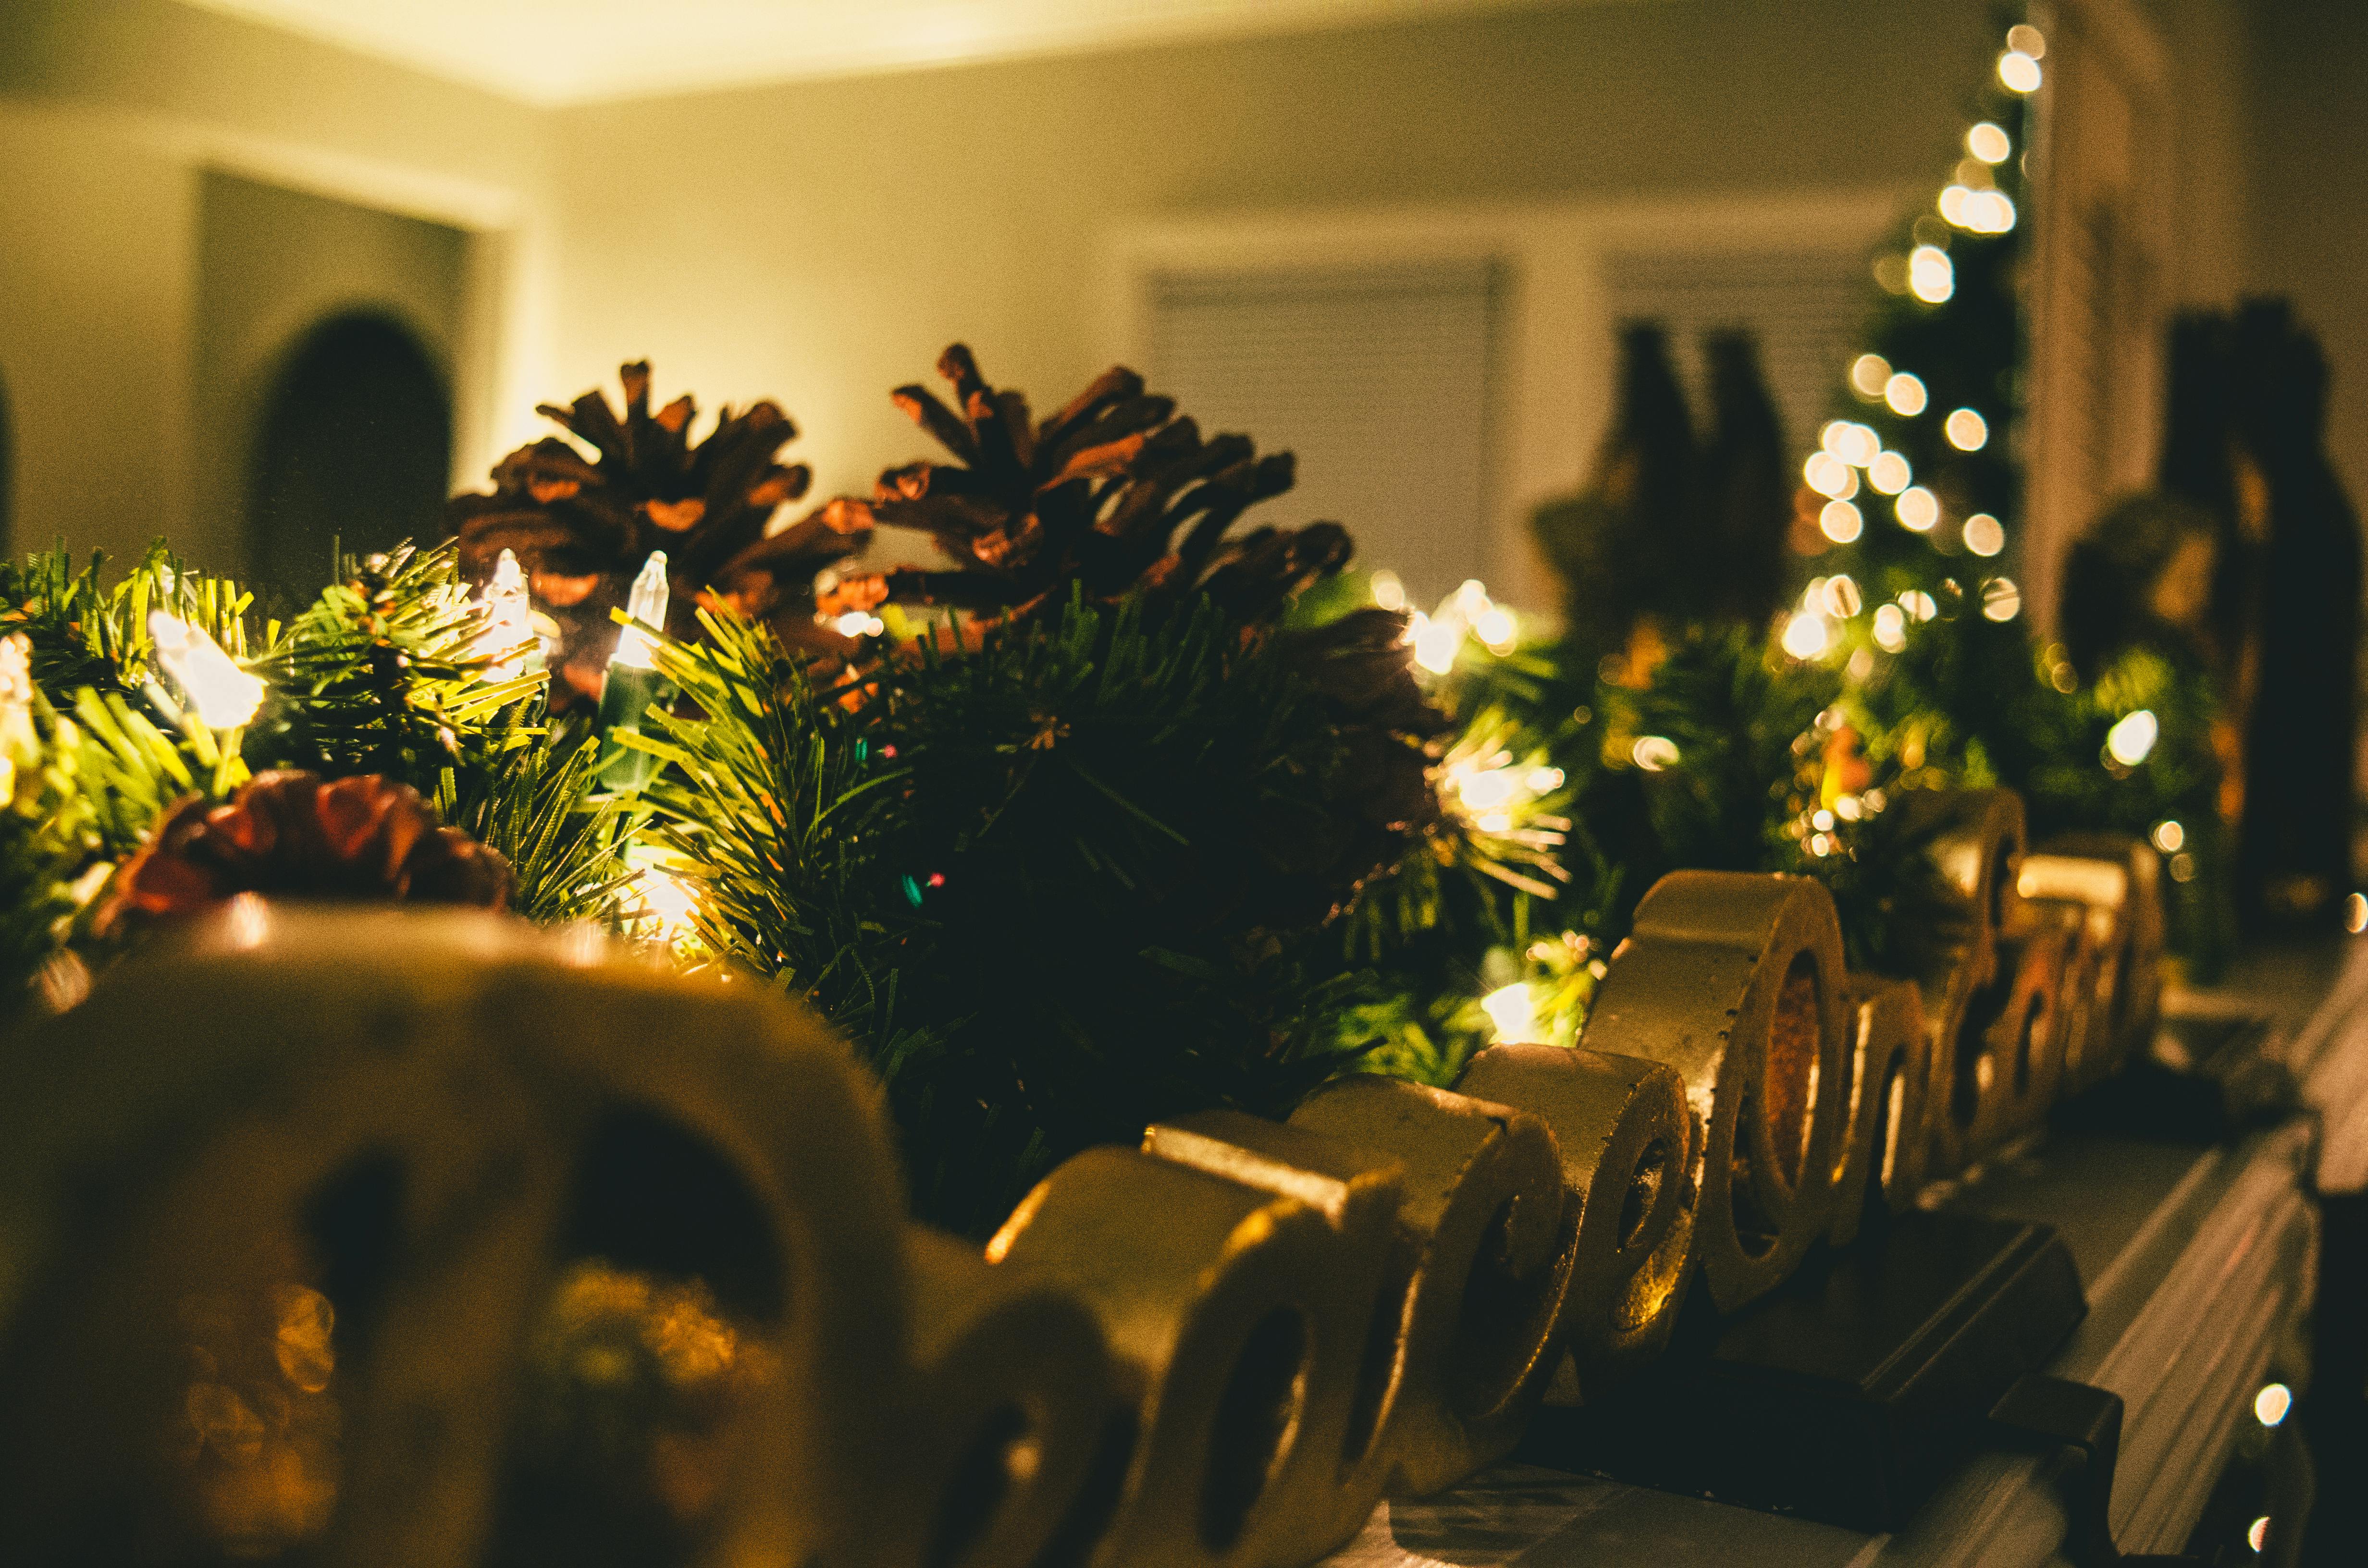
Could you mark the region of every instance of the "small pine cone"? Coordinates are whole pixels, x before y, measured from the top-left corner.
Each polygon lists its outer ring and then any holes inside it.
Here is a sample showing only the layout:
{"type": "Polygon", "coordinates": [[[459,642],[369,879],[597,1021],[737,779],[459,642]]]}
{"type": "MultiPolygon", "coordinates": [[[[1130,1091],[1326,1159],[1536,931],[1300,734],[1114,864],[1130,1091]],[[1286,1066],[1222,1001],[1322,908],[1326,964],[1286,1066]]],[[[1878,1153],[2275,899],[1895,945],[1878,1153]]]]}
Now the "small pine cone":
{"type": "Polygon", "coordinates": [[[220,806],[192,797],[171,809],[120,874],[97,926],[106,934],[137,921],[163,920],[204,912],[244,892],[302,899],[455,903],[502,910],[509,894],[513,872],[502,856],[455,828],[439,826],[416,790],[372,774],[326,781],[312,772],[277,771],[259,774],[220,806]]]}
{"type": "Polygon", "coordinates": [[[646,362],[620,368],[627,404],[621,420],[600,391],[586,392],[566,409],[544,404],[538,410],[597,450],[597,462],[555,436],[518,449],[495,467],[493,493],[456,495],[447,507],[448,527],[460,540],[461,570],[478,583],[490,579],[502,549],[512,549],[526,572],[535,604],[560,627],[553,706],[597,694],[618,634],[609,611],[624,605],[631,584],[652,550],[667,551],[671,594],[667,631],[683,639],[697,635],[696,609],[719,603],[772,625],[786,642],[842,654],[854,644],[815,625],[811,584],[818,571],[859,549],[870,523],[843,506],[826,506],[780,532],[766,533],[779,507],[805,494],[811,472],[774,460],[797,429],[775,403],[761,401],[736,414],[726,408],[708,437],[694,445],[689,437],[696,404],[686,395],[652,413],[646,362]]]}
{"type": "Polygon", "coordinates": [[[884,472],[871,503],[846,503],[867,521],[928,533],[956,565],[951,570],[902,569],[845,580],[819,607],[825,612],[868,608],[882,599],[1020,616],[1064,603],[1075,584],[1091,599],[1107,603],[1139,588],[1169,602],[1202,591],[1250,624],[1270,622],[1300,589],[1347,563],[1351,543],[1339,525],[1323,522],[1296,531],[1262,528],[1235,540],[1225,534],[1248,507],[1291,488],[1293,460],[1288,453],[1258,457],[1247,437],[1226,434],[1204,441],[1193,419],[1176,416],[1172,399],[1148,393],[1139,374],[1120,367],[1109,370],[1065,407],[1039,423],[1022,395],[985,384],[968,348],[956,343],[938,366],[955,392],[955,407],[916,384],[897,389],[894,401],[955,457],[953,463],[917,462],[884,472]]]}

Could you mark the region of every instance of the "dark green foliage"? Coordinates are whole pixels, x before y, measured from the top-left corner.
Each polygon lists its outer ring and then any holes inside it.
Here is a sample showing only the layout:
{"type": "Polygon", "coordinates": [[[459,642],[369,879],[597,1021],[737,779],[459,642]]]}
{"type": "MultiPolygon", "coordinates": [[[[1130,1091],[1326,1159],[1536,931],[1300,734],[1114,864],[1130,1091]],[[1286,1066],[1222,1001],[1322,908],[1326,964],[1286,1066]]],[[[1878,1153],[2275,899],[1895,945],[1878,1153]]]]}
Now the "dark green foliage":
{"type": "Polygon", "coordinates": [[[406,544],[382,556],[346,561],[344,573],[249,665],[274,693],[248,733],[246,750],[256,765],[307,768],[332,778],[372,772],[409,784],[448,812],[456,801],[463,775],[489,773],[506,752],[529,744],[533,733],[504,722],[504,710],[541,691],[546,678],[538,673],[495,683],[482,678],[498,653],[477,646],[486,631],[486,614],[458,574],[452,543],[425,552],[406,544]]]}
{"type": "Polygon", "coordinates": [[[1284,632],[1249,632],[1201,600],[1148,624],[1137,600],[1104,609],[1078,594],[1058,617],[974,627],[975,648],[910,647],[847,682],[822,687],[763,630],[710,616],[702,646],[666,645],[659,665],[700,716],[660,721],[665,737],[643,743],[676,766],[649,794],[699,890],[698,935],[714,954],[800,993],[850,1035],[884,1079],[925,1216],[974,1232],[991,1228],[1051,1163],[1091,1143],[1133,1141],[1157,1117],[1219,1105],[1278,1113],[1354,1056],[1331,1040],[1334,1016],[1369,987],[1334,960],[1329,923],[1355,887],[1406,846],[1364,820],[1363,735],[1309,665],[1309,644],[1284,632]]]}
{"type": "MultiPolygon", "coordinates": [[[[620,903],[634,873],[625,859],[625,847],[647,813],[636,801],[620,797],[591,801],[599,739],[581,729],[554,722],[550,730],[504,752],[496,767],[475,775],[475,790],[461,795],[447,820],[504,856],[514,872],[509,911],[539,924],[586,920],[615,929],[627,922],[620,903]]],[[[511,733],[531,734],[530,723],[543,717],[521,704],[509,709],[511,733]]]]}

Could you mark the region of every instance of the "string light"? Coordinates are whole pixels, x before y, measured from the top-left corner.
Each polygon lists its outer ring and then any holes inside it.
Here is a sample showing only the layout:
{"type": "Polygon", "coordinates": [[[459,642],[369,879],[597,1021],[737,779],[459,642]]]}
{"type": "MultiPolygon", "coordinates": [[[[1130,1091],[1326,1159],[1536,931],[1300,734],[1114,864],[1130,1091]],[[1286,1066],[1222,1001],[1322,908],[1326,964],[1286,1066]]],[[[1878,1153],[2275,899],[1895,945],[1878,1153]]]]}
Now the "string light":
{"type": "Polygon", "coordinates": [[[1896,653],[1906,646],[1905,614],[1897,604],[1885,604],[1877,608],[1873,618],[1873,635],[1877,644],[1886,652],[1896,653]]]}
{"type": "Polygon", "coordinates": [[[1988,428],[1986,421],[1978,412],[1969,407],[1962,407],[1952,412],[1943,424],[1944,434],[1952,446],[1961,450],[1975,451],[1986,445],[1988,436],[1988,428]]]}
{"type": "Polygon", "coordinates": [[[1631,747],[1631,758],[1639,767],[1648,771],[1662,771],[1677,765],[1680,758],[1680,753],[1674,742],[1666,737],[1656,735],[1646,735],[1637,739],[1631,747]]]}
{"type": "Polygon", "coordinates": [[[2009,50],[1999,56],[1997,71],[2000,82],[2010,90],[2019,94],[2029,94],[2036,91],[2043,82],[2043,73],[2036,58],[2019,50],[2009,50]]]}
{"type": "Polygon", "coordinates": [[[2258,1554],[2265,1551],[2271,1518],[2265,1515],[2257,1517],[2248,1529],[2247,1540],[2249,1548],[2258,1554]]]}
{"type": "Polygon", "coordinates": [[[2108,731],[2105,750],[2113,761],[2125,767],[2135,767],[2145,761],[2158,739],[2159,726],[2157,718],[2149,710],[2140,709],[2127,714],[2108,731]]]}
{"type": "Polygon", "coordinates": [[[1378,608],[1394,612],[1404,608],[1406,602],[1406,595],[1402,580],[1394,573],[1383,568],[1374,572],[1369,581],[1370,595],[1378,608]]]}
{"type": "Polygon", "coordinates": [[[1825,617],[1814,611],[1804,610],[1794,613],[1788,620],[1781,640],[1784,653],[1798,660],[1811,660],[1823,653],[1830,642],[1830,629],[1825,617]]]}
{"type": "Polygon", "coordinates": [[[1989,620],[2001,623],[2010,620],[2020,612],[2021,603],[2019,586],[2009,578],[2000,576],[1987,580],[1983,586],[1982,614],[1989,620]]]}
{"type": "Polygon", "coordinates": [[[2368,895],[2355,892],[2347,896],[2345,903],[2345,923],[2347,933],[2357,936],[2368,931],[2368,895]]]}
{"type": "Polygon", "coordinates": [[[484,678],[492,683],[514,679],[541,659],[541,646],[535,635],[528,582],[513,550],[506,548],[500,552],[494,574],[483,594],[489,619],[475,650],[479,656],[501,661],[488,666],[484,678]]]}
{"type": "Polygon", "coordinates": [[[1848,619],[1855,617],[1862,607],[1862,596],[1855,580],[1846,574],[1838,574],[1825,581],[1820,597],[1826,612],[1836,619],[1848,619]]]}
{"type": "Polygon", "coordinates": [[[655,668],[655,646],[642,626],[664,627],[670,598],[666,551],[652,551],[629,590],[627,609],[634,623],[622,628],[603,682],[600,714],[603,745],[597,767],[600,778],[615,788],[638,791],[656,774],[660,761],[652,754],[626,745],[613,737],[622,733],[639,734],[643,719],[661,694],[662,683],[655,668]]]}
{"type": "Polygon", "coordinates": [[[1979,557],[1994,557],[2003,550],[2006,531],[1998,518],[1987,513],[1977,513],[1967,519],[1963,529],[1963,541],[1969,551],[1979,557]]]}
{"type": "Polygon", "coordinates": [[[1967,133],[1966,145],[1972,155],[1987,165],[2001,165],[2011,153],[2011,142],[2008,133],[1999,126],[1988,120],[1974,125],[1967,133]]]}
{"type": "Polygon", "coordinates": [[[2151,840],[2157,848],[2166,854],[2174,853],[2181,849],[2186,842],[2183,824],[2174,819],[2166,819],[2156,825],[2151,834],[2151,840]]]}
{"type": "Polygon", "coordinates": [[[149,623],[159,663],[189,700],[201,722],[216,730],[238,728],[250,722],[267,690],[262,680],[241,669],[203,628],[188,622],[161,609],[150,613],[149,623]]]}
{"type": "Polygon", "coordinates": [[[1930,595],[1921,590],[1908,590],[1899,595],[1897,602],[1905,612],[1918,621],[1930,621],[1937,614],[1937,605],[1930,595]]]}
{"type": "Polygon", "coordinates": [[[1820,531],[1836,544],[1850,544],[1861,537],[1863,526],[1862,517],[1859,508],[1848,500],[1836,499],[1827,503],[1820,510],[1818,517],[1820,531]]]}
{"type": "Polygon", "coordinates": [[[1829,452],[1821,450],[1811,455],[1804,464],[1804,477],[1810,488],[1835,500],[1847,500],[1856,494],[1859,483],[1856,470],[1829,452]]]}
{"type": "Polygon", "coordinates": [[[2044,34],[2036,27],[2024,23],[2010,27],[2005,38],[2009,49],[2027,54],[2036,61],[2044,57],[2046,47],[2044,34]]]}
{"type": "Polygon", "coordinates": [[[1883,451],[1867,465],[1867,481],[1872,487],[1884,494],[1897,494],[1908,487],[1912,478],[1912,469],[1906,458],[1896,451],[1883,451]]]}
{"type": "Polygon", "coordinates": [[[1928,404],[1928,392],[1920,379],[1907,372],[1898,372],[1889,378],[1884,388],[1884,401],[1896,414],[1909,417],[1920,415],[1928,404]]]}
{"type": "Polygon", "coordinates": [[[1939,519],[1940,510],[1938,499],[1930,490],[1921,486],[1913,486],[1900,494],[1895,505],[1896,515],[1903,527],[1918,533],[1930,530],[1939,519]]]}
{"type": "Polygon", "coordinates": [[[1934,304],[1945,302],[1952,296],[1954,288],[1953,267],[1946,252],[1934,245],[1924,244],[1915,247],[1908,259],[1908,289],[1918,300],[1934,304]]]}
{"type": "Polygon", "coordinates": [[[1492,992],[1481,998],[1480,1005],[1491,1021],[1497,1043],[1516,1043],[1531,1041],[1537,1033],[1534,1007],[1526,983],[1518,982],[1492,992]]]}
{"type": "Polygon", "coordinates": [[[1863,468],[1873,462],[1881,451],[1879,437],[1871,426],[1850,421],[1832,421],[1821,429],[1820,441],[1822,449],[1850,466],[1863,468]]]}
{"type": "Polygon", "coordinates": [[[1417,610],[1409,624],[1407,639],[1413,646],[1415,661],[1419,667],[1434,675],[1444,675],[1452,670],[1463,637],[1462,626],[1444,620],[1436,620],[1417,610]]]}
{"type": "Polygon", "coordinates": [[[1882,397],[1892,372],[1890,365],[1882,356],[1872,353],[1861,354],[1853,363],[1850,371],[1850,380],[1853,389],[1861,396],[1871,400],[1882,397]]]}
{"type": "Polygon", "coordinates": [[[2283,1423],[2290,1412],[2294,1402],[2290,1389],[2281,1382],[2271,1382],[2260,1390],[2254,1402],[2253,1410],[2258,1423],[2264,1427],[2273,1428],[2283,1423]]]}

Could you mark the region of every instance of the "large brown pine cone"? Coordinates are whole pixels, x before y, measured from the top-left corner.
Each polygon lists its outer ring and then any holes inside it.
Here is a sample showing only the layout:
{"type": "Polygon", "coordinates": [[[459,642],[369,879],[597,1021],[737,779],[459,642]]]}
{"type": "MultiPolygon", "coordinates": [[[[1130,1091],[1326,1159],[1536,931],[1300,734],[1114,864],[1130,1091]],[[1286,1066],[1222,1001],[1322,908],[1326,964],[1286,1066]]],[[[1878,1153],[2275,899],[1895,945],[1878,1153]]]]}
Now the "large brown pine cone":
{"type": "Polygon", "coordinates": [[[372,774],[327,781],[308,771],[273,771],[257,775],[222,805],[192,797],[171,809],[120,874],[98,923],[103,933],[137,922],[202,913],[244,892],[303,899],[441,903],[502,909],[512,887],[512,869],[501,855],[455,828],[440,826],[416,790],[372,774]]]}
{"type": "Polygon", "coordinates": [[[948,347],[938,367],[956,392],[956,409],[917,384],[899,388],[894,400],[958,460],[912,463],[882,473],[871,502],[844,501],[847,527],[871,522],[927,532],[956,564],[950,570],[901,569],[848,578],[821,597],[825,613],[867,610],[886,600],[1022,616],[1064,603],[1075,584],[1091,599],[1109,602],[1141,587],[1159,597],[1203,592],[1240,621],[1271,621],[1300,589],[1348,562],[1351,540],[1339,524],[1322,521],[1292,531],[1264,527],[1230,539],[1226,532],[1250,506],[1285,492],[1293,479],[1289,453],[1258,457],[1247,437],[1225,434],[1204,441],[1193,419],[1176,416],[1172,399],[1146,393],[1142,377],[1124,368],[1110,369],[1064,408],[1038,423],[1021,393],[989,387],[964,345],[948,347]]]}
{"type": "Polygon", "coordinates": [[[517,449],[495,467],[493,493],[459,494],[448,505],[448,527],[460,538],[461,570],[479,583],[491,577],[502,549],[512,549],[528,575],[535,604],[561,628],[552,695],[554,707],[597,693],[618,633],[609,611],[624,605],[631,584],[652,550],[667,551],[671,595],[667,630],[683,638],[696,634],[695,612],[710,589],[741,614],[770,622],[786,642],[838,653],[854,644],[814,624],[812,583],[817,572],[858,548],[869,522],[842,506],[827,506],[770,536],[766,528],[780,506],[805,494],[810,471],[775,460],[797,429],[774,402],[761,401],[737,413],[726,408],[705,440],[691,444],[695,403],[685,395],[651,413],[649,366],[638,361],[620,369],[627,403],[621,420],[600,391],[586,392],[566,409],[544,404],[538,409],[598,451],[597,462],[555,436],[517,449]]]}

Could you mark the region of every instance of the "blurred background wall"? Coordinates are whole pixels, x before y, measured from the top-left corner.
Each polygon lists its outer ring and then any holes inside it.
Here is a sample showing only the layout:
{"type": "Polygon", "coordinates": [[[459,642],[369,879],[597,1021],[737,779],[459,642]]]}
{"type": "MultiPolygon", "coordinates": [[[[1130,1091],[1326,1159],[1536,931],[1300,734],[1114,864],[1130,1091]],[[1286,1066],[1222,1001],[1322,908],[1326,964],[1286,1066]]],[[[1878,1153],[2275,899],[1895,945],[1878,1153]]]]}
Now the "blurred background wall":
{"type": "MultiPolygon", "coordinates": [[[[610,380],[620,359],[651,358],[661,395],[692,388],[708,404],[776,396],[809,433],[795,449],[825,491],[864,488],[877,467],[921,449],[885,396],[962,336],[996,378],[1053,403],[1155,334],[1142,295],[1157,275],[1341,246],[1345,265],[1436,256],[1497,258],[1505,394],[1491,421],[1476,566],[1515,576],[1509,521],[1540,494],[1577,480],[1598,435],[1619,290],[1759,287],[1742,274],[1638,271],[1637,260],[1687,254],[1828,257],[1855,286],[1872,237],[1945,165],[1993,26],[1979,0],[1689,0],[1518,5],[1277,36],[1156,45],[546,107],[174,0],[0,0],[0,393],[8,414],[10,549],[51,540],[130,551],[161,530],[208,564],[270,575],[253,552],[286,549],[254,511],[269,401],[310,335],[338,315],[388,324],[445,384],[452,479],[474,483],[495,454],[536,430],[532,406],[610,380]]],[[[2362,133],[2345,85],[2368,66],[2368,14],[2340,0],[2080,0],[2149,36],[2163,75],[2132,128],[2169,238],[2144,258],[2159,308],[2280,289],[2325,332],[2336,369],[2335,450],[2355,489],[2368,478],[2368,309],[2358,299],[2362,133]]]]}

